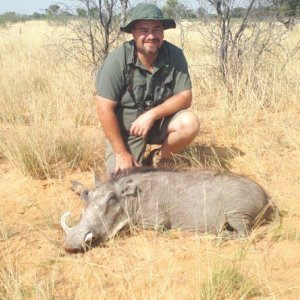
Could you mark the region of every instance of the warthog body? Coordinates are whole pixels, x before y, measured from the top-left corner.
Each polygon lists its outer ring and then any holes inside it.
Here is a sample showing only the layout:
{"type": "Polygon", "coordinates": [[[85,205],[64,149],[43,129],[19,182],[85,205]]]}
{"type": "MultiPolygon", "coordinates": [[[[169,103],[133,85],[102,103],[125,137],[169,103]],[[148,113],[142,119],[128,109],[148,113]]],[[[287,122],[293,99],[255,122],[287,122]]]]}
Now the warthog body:
{"type": "MultiPolygon", "coordinates": [[[[168,228],[179,228],[183,230],[217,234],[223,231],[229,232],[237,236],[248,236],[258,216],[265,215],[270,205],[267,195],[260,186],[248,178],[228,173],[220,173],[209,171],[172,171],[148,170],[146,171],[135,171],[123,177],[105,182],[95,182],[95,188],[81,191],[81,198],[86,202],[86,208],[79,224],[71,228],[66,225],[65,220],[67,213],[63,215],[61,223],[66,233],[64,246],[67,251],[75,251],[85,249],[86,244],[96,240],[102,243],[126,225],[133,225],[144,229],[161,227],[168,228]]],[[[75,181],[72,188],[76,189],[81,185],[75,181]]]]}

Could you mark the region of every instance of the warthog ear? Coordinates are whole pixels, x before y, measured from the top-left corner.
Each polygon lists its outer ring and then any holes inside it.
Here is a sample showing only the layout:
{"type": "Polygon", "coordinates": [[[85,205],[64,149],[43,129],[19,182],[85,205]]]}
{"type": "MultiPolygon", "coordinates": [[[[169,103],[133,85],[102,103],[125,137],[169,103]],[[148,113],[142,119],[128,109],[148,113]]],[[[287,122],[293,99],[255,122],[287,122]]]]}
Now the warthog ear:
{"type": "Polygon", "coordinates": [[[117,184],[116,187],[117,194],[121,196],[121,197],[132,196],[137,196],[138,192],[142,191],[141,190],[139,186],[130,179],[130,180],[125,181],[120,184],[117,184]]]}
{"type": "Polygon", "coordinates": [[[85,186],[80,183],[76,181],[72,181],[71,184],[71,188],[74,192],[80,196],[83,201],[84,199],[84,202],[88,201],[88,190],[85,186]]]}
{"type": "Polygon", "coordinates": [[[102,184],[99,174],[94,170],[92,170],[93,175],[93,179],[94,187],[96,187],[96,188],[101,186],[101,182],[102,184]]]}
{"type": "Polygon", "coordinates": [[[71,186],[72,192],[73,190],[76,194],[81,195],[81,193],[87,188],[84,185],[77,181],[71,181],[71,186]]]}

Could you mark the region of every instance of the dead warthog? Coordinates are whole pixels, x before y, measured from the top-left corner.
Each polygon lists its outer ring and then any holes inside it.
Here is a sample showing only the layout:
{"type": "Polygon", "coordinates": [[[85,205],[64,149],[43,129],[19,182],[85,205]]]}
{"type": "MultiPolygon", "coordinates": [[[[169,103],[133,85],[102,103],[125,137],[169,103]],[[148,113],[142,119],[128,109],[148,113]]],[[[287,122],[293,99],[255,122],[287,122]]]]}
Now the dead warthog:
{"type": "Polygon", "coordinates": [[[134,170],[129,174],[120,178],[103,182],[96,179],[94,188],[85,190],[79,182],[73,182],[73,189],[78,191],[85,203],[85,210],[78,225],[70,228],[66,225],[66,218],[71,213],[65,213],[61,219],[61,224],[66,234],[64,242],[65,249],[70,252],[84,250],[92,241],[103,242],[127,225],[131,225],[142,228],[178,228],[189,231],[196,231],[200,233],[229,234],[234,237],[247,237],[259,217],[263,221],[270,213],[272,209],[268,196],[260,186],[248,178],[228,173],[219,173],[211,171],[174,171],[152,170],[134,170]]]}

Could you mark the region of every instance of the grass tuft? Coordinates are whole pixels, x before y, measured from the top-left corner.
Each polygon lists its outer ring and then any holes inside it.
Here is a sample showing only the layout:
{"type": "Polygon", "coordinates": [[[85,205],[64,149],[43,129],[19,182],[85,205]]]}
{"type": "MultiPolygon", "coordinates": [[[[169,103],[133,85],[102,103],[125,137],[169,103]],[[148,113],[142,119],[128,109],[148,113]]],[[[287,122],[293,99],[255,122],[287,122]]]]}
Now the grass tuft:
{"type": "Polygon", "coordinates": [[[0,299],[15,300],[28,299],[31,293],[29,289],[22,284],[19,270],[18,270],[11,262],[6,265],[1,265],[0,268],[0,299]]]}
{"type": "Polygon", "coordinates": [[[64,129],[54,127],[48,129],[42,126],[38,128],[14,127],[14,130],[3,132],[3,138],[0,143],[0,150],[12,165],[21,170],[24,175],[30,176],[35,179],[44,179],[54,177],[62,177],[67,169],[74,170],[78,169],[85,171],[94,165],[101,164],[103,157],[100,151],[101,144],[99,139],[81,133],[81,130],[72,128],[64,129]]]}
{"type": "Polygon", "coordinates": [[[7,241],[13,237],[19,234],[19,233],[15,228],[11,228],[4,226],[4,225],[0,220],[0,241],[7,241]]]}
{"type": "Polygon", "coordinates": [[[216,266],[212,268],[210,272],[209,279],[201,285],[199,298],[208,300],[219,299],[244,299],[259,296],[264,296],[258,284],[254,282],[254,280],[247,277],[243,275],[239,267],[235,265],[230,265],[222,264],[216,266]]]}

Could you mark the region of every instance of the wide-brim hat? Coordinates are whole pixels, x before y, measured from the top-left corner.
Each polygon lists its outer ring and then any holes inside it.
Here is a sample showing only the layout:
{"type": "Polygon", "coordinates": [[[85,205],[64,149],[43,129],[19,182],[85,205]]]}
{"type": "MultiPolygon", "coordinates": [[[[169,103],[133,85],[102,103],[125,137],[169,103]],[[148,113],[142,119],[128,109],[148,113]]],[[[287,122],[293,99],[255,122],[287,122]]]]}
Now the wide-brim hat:
{"type": "Polygon", "coordinates": [[[164,18],[162,11],[155,5],[154,4],[140,3],[132,9],[131,18],[131,20],[125,25],[120,27],[120,30],[124,32],[131,33],[131,31],[133,27],[135,22],[142,20],[149,20],[158,21],[162,22],[164,29],[176,28],[176,24],[174,20],[170,19],[164,18]]]}

